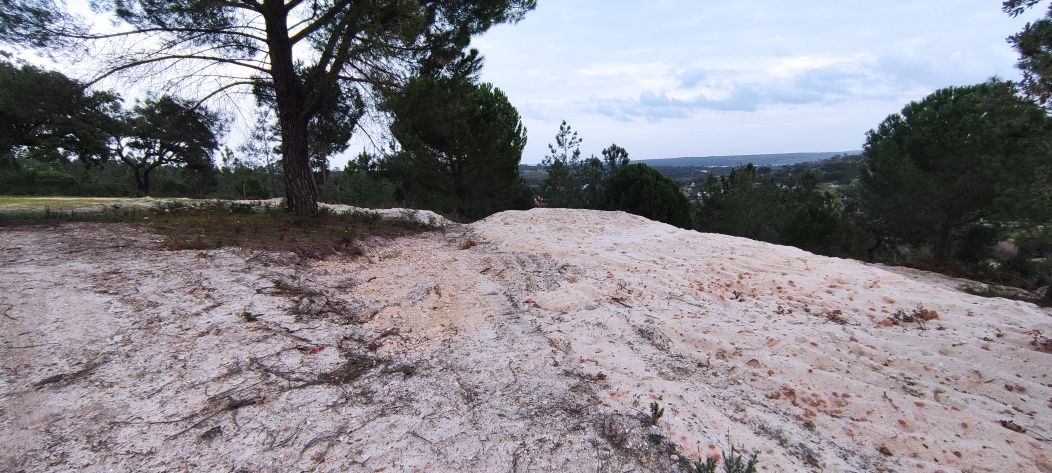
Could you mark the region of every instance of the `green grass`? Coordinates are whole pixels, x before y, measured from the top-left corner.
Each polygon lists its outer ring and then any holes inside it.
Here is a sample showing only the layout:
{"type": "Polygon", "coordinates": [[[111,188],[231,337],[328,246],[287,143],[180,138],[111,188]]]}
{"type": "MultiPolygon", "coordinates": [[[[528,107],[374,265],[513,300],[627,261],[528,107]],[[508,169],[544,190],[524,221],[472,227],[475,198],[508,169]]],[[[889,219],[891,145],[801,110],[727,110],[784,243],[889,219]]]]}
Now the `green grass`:
{"type": "Polygon", "coordinates": [[[42,211],[46,208],[54,210],[65,210],[102,205],[123,204],[134,202],[147,202],[147,199],[115,198],[69,197],[33,197],[11,196],[0,196],[0,212],[7,210],[38,210],[42,211]]]}

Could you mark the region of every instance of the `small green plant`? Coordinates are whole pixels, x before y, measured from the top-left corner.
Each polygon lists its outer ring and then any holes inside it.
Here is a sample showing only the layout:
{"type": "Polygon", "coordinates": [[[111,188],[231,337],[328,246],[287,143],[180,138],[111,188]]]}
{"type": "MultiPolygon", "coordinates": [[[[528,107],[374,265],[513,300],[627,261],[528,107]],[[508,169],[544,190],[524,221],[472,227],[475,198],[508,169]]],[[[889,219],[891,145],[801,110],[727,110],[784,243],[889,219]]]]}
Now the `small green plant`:
{"type": "Polygon", "coordinates": [[[340,233],[341,240],[345,243],[351,243],[355,240],[356,232],[352,226],[346,226],[340,233]]]}
{"type": "Polygon", "coordinates": [[[651,402],[649,408],[650,406],[650,414],[644,414],[641,421],[643,425],[648,427],[657,425],[658,420],[662,417],[664,413],[664,409],[656,402],[651,402]]]}
{"type": "MultiPolygon", "coordinates": [[[[730,451],[723,451],[723,473],[757,473],[758,457],[758,453],[755,452],[749,453],[747,457],[744,451],[740,451],[732,442],[730,451]]],[[[680,466],[689,473],[716,473],[719,465],[719,458],[712,456],[707,456],[704,461],[699,460],[691,461],[684,459],[680,460],[680,466]]]]}
{"type": "Polygon", "coordinates": [[[718,462],[714,457],[707,457],[703,463],[699,460],[691,462],[684,459],[681,466],[687,471],[691,473],[716,473],[718,462]]]}
{"type": "Polygon", "coordinates": [[[739,452],[732,443],[731,448],[729,452],[724,452],[724,463],[723,468],[725,473],[757,473],[758,453],[752,452],[749,456],[747,461],[744,452],[739,452]]]}

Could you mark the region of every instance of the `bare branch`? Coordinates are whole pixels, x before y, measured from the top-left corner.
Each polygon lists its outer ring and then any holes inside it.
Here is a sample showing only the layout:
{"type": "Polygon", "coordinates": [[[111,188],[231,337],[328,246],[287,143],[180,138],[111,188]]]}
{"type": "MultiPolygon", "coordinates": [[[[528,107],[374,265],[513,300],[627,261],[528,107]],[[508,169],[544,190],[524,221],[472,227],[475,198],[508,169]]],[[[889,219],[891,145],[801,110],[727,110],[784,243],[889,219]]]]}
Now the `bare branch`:
{"type": "Polygon", "coordinates": [[[199,100],[189,108],[194,110],[200,107],[205,102],[217,95],[224,92],[229,89],[240,86],[249,85],[255,85],[257,81],[240,81],[227,84],[215,90],[199,100]]]}
{"type": "MultiPolygon", "coordinates": [[[[110,33],[92,34],[83,34],[59,31],[49,31],[49,33],[65,38],[85,40],[100,40],[131,36],[141,34],[164,33],[196,33],[237,36],[265,43],[267,38],[240,31],[221,29],[181,28],[167,28],[155,27],[153,28],[140,28],[133,30],[110,33]]],[[[233,27],[257,31],[265,33],[265,30],[255,27],[244,25],[233,27]]]]}
{"type": "MultiPolygon", "coordinates": [[[[313,22],[305,27],[301,30],[290,37],[291,44],[295,44],[308,36],[324,27],[329,22],[335,18],[342,11],[351,4],[353,0],[339,0],[333,4],[330,8],[313,22]]],[[[300,4],[301,0],[294,0],[290,3],[300,4]]]]}
{"type": "Polygon", "coordinates": [[[133,61],[112,68],[84,84],[89,87],[110,76],[126,70],[157,62],[185,60],[195,60],[210,61],[216,63],[230,64],[255,70],[266,74],[270,73],[269,69],[262,67],[246,63],[238,60],[220,57],[187,54],[185,55],[170,55],[155,57],[133,61]]]}

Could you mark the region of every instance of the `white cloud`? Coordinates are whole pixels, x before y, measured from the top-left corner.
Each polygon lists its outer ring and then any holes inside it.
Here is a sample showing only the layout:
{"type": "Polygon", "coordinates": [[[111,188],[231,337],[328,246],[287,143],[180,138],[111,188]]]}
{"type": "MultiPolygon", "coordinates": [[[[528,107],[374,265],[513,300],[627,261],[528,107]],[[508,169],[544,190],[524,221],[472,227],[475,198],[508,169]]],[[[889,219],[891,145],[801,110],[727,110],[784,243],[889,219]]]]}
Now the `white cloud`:
{"type": "Polygon", "coordinates": [[[1019,77],[1014,68],[1015,55],[1003,39],[1022,27],[1027,19],[1012,19],[1001,13],[999,3],[986,0],[928,0],[924,2],[874,2],[849,0],[833,5],[815,0],[755,0],[739,2],[625,1],[615,5],[597,0],[577,0],[573,2],[542,2],[521,25],[501,26],[478,42],[488,62],[482,77],[502,87],[522,113],[531,133],[526,160],[536,162],[561,119],[581,124],[584,137],[598,142],[625,141],[620,137],[631,130],[636,153],[652,157],[678,149],[684,154],[711,154],[717,149],[739,153],[834,149],[860,147],[865,131],[907,103],[941,87],[979,82],[995,75],[1010,79],[1019,77]],[[735,133],[712,134],[699,143],[696,130],[711,126],[717,120],[721,128],[750,130],[750,137],[735,133]],[[796,134],[792,140],[774,141],[780,130],[757,128],[756,124],[777,124],[791,120],[796,134]],[[842,115],[842,119],[812,116],[818,110],[842,115]]]}

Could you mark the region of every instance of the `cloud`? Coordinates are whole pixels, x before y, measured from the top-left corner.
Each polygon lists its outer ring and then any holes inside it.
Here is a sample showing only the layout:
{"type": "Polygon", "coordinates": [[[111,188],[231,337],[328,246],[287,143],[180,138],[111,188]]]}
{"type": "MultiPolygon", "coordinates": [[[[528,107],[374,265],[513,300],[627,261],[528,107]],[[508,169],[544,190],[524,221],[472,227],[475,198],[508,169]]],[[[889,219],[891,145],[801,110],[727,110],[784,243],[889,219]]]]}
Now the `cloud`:
{"type": "MultiPolygon", "coordinates": [[[[966,64],[973,59],[966,54],[943,61],[927,61],[917,58],[860,56],[840,58],[829,58],[809,56],[785,58],[752,68],[724,69],[690,68],[676,72],[671,87],[642,89],[635,97],[594,97],[588,102],[592,111],[617,120],[644,120],[652,122],[675,118],[686,118],[702,111],[737,112],[753,112],[772,107],[839,103],[872,100],[901,100],[945,86],[952,85],[953,71],[961,72],[957,62],[966,64]]],[[[979,82],[987,78],[976,70],[974,81],[979,82]]]]}

